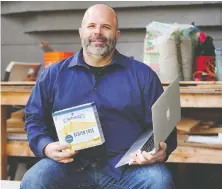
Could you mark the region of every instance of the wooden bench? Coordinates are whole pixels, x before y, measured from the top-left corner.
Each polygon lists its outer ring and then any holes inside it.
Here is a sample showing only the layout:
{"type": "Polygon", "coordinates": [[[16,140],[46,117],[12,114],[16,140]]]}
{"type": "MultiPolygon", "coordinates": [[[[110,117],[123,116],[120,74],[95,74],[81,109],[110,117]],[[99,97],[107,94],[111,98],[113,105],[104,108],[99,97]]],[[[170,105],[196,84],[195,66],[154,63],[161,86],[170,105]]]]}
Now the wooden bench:
{"type": "MultiPolygon", "coordinates": [[[[33,157],[33,154],[30,150],[27,141],[11,141],[7,142],[6,121],[7,105],[25,105],[29,97],[35,82],[1,82],[1,126],[0,128],[1,132],[0,149],[1,147],[0,164],[0,170],[1,168],[0,177],[2,179],[7,179],[7,173],[6,169],[7,163],[7,156],[33,157]]],[[[222,82],[180,82],[181,102],[181,108],[220,108],[221,112],[222,104],[222,82]]],[[[168,162],[177,163],[207,163],[222,164],[222,150],[218,149],[204,148],[192,146],[178,146],[176,150],[170,155],[168,162]]],[[[168,83],[163,83],[163,86],[166,87],[168,83]]]]}

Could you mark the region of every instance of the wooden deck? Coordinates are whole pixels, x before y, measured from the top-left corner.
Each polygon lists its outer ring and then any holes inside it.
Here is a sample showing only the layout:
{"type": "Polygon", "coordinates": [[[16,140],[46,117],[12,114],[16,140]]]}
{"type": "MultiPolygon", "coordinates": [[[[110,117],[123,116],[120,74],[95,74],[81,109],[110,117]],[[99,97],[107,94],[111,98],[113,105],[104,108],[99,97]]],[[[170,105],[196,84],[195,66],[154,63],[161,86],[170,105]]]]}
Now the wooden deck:
{"type": "MultiPolygon", "coordinates": [[[[6,135],[7,137],[6,128],[6,121],[7,105],[25,105],[29,97],[35,82],[1,82],[1,126],[0,128],[1,132],[0,149],[1,147],[0,166],[1,170],[0,175],[1,180],[7,177],[6,167],[7,163],[7,156],[34,156],[29,147],[27,141],[11,141],[7,142],[6,135]]],[[[181,108],[209,108],[210,112],[211,108],[215,108],[221,111],[222,105],[222,82],[180,82],[181,104],[181,108]]],[[[222,164],[222,152],[221,148],[212,148],[204,146],[190,146],[182,145],[179,144],[177,148],[170,156],[168,162],[179,163],[205,163],[222,164]]],[[[164,89],[169,83],[163,83],[164,89]]]]}

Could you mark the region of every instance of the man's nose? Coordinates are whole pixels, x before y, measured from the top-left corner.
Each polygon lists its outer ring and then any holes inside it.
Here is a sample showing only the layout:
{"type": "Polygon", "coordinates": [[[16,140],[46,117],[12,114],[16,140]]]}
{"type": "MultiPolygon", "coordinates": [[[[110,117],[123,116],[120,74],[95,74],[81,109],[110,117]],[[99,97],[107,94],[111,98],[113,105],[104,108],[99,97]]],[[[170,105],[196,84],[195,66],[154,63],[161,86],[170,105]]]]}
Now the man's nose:
{"type": "Polygon", "coordinates": [[[95,31],[94,29],[95,34],[101,34],[101,27],[95,27],[95,31]]]}

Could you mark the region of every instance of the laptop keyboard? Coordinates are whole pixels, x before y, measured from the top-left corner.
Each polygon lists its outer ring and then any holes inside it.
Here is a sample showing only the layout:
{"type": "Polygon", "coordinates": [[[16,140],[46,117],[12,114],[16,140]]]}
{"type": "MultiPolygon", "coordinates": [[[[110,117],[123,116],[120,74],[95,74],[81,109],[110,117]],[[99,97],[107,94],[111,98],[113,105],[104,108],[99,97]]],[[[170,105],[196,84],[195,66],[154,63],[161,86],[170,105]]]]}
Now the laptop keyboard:
{"type": "Polygon", "coordinates": [[[154,135],[152,134],[148,140],[141,149],[143,151],[144,151],[148,152],[153,150],[154,148],[154,135]]]}

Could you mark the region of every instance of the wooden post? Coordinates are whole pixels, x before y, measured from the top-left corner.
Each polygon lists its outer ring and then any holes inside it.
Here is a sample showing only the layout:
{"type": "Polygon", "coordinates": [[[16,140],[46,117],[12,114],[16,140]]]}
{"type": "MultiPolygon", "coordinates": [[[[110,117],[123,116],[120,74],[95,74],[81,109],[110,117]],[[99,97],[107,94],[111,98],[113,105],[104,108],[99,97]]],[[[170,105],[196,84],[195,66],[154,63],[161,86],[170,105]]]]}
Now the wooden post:
{"type": "Polygon", "coordinates": [[[6,145],[7,139],[6,124],[6,120],[7,106],[3,105],[1,105],[1,131],[0,135],[1,133],[0,148],[1,148],[0,153],[0,179],[3,180],[7,179],[7,162],[6,145]]]}

